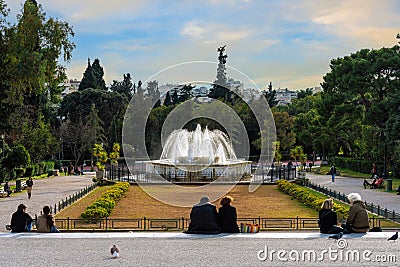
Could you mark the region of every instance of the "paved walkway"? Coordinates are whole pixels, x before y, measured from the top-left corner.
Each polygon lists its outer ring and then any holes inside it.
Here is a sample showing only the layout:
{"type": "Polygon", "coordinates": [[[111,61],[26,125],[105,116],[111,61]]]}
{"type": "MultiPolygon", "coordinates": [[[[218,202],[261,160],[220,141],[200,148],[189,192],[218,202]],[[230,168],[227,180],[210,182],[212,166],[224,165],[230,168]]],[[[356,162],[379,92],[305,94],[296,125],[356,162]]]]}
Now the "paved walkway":
{"type": "Polygon", "coordinates": [[[93,175],[88,175],[78,176],[72,175],[74,176],[58,176],[51,178],[34,180],[34,182],[31,199],[28,199],[26,190],[24,190],[20,193],[12,193],[10,197],[0,198],[0,232],[6,232],[5,225],[10,224],[11,216],[17,209],[18,205],[22,203],[27,206],[27,211],[33,218],[35,214],[39,215],[44,205],[52,206],[62,200],[72,195],[87,186],[93,183],[92,180],[93,175]]]}
{"type": "Polygon", "coordinates": [[[254,234],[185,235],[181,233],[71,233],[47,234],[32,233],[14,234],[0,234],[0,241],[4,249],[0,250],[1,264],[8,267],[17,266],[96,266],[322,266],[387,266],[399,266],[400,258],[400,253],[397,242],[386,240],[395,233],[389,232],[345,235],[343,239],[336,241],[318,233],[284,233],[270,232],[254,234]],[[120,256],[115,259],[111,258],[110,249],[114,244],[120,249],[120,256]]]}
{"type": "Polygon", "coordinates": [[[359,193],[361,196],[363,201],[371,202],[382,207],[392,211],[394,210],[396,213],[400,213],[400,196],[392,193],[383,192],[379,190],[373,189],[364,189],[363,185],[363,179],[359,178],[353,178],[340,176],[336,176],[334,184],[332,183],[330,175],[320,175],[309,173],[307,173],[307,177],[314,183],[345,194],[353,193],[359,193]]]}

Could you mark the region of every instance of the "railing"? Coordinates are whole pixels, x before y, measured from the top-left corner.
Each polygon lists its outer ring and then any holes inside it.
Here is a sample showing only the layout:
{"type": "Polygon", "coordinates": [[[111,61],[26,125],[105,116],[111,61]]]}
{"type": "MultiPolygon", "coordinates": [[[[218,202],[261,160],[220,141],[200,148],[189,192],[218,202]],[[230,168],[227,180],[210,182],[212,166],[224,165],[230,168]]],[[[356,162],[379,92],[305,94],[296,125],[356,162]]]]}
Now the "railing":
{"type": "MultiPolygon", "coordinates": [[[[379,216],[381,216],[385,218],[394,222],[400,223],[400,214],[395,212],[396,211],[391,211],[386,208],[379,206],[381,205],[376,205],[373,203],[369,203],[365,202],[366,208],[366,210],[379,216]]],[[[343,202],[348,203],[349,203],[349,201],[346,196],[345,194],[336,191],[319,185],[306,180],[304,184],[307,187],[319,192],[343,202]]]]}
{"type": "MultiPolygon", "coordinates": [[[[133,183],[137,181],[144,182],[153,182],[159,180],[161,175],[156,175],[147,171],[146,170],[146,161],[136,161],[129,169],[126,164],[120,164],[117,166],[107,166],[105,178],[111,181],[123,181],[133,183]]],[[[287,165],[277,166],[271,166],[266,162],[260,162],[256,163],[248,164],[248,172],[252,174],[254,180],[264,182],[274,182],[281,179],[292,180],[297,178],[297,169],[295,166],[289,167],[287,165]]],[[[202,182],[215,180],[215,176],[220,176],[212,171],[203,171],[201,176],[195,176],[188,178],[186,172],[173,172],[174,181],[197,182],[202,182]]],[[[170,176],[166,175],[165,179],[171,180],[170,176]]]]}
{"type": "Polygon", "coordinates": [[[67,207],[83,197],[84,196],[86,195],[97,187],[97,184],[94,183],[88,186],[87,186],[74,194],[69,196],[50,207],[51,213],[54,214],[58,213],[59,212],[63,209],[67,207]]]}
{"type": "MultiPolygon", "coordinates": [[[[187,230],[190,222],[190,219],[182,217],[183,218],[164,219],[156,218],[145,218],[117,219],[111,218],[95,219],[91,220],[85,219],[57,218],[55,221],[57,228],[63,231],[147,231],[182,231],[187,230]]],[[[318,230],[318,218],[303,218],[299,217],[291,218],[238,218],[238,226],[241,223],[259,224],[261,230],[318,230]]],[[[370,220],[371,227],[380,226],[382,218],[373,217],[370,220]]]]}

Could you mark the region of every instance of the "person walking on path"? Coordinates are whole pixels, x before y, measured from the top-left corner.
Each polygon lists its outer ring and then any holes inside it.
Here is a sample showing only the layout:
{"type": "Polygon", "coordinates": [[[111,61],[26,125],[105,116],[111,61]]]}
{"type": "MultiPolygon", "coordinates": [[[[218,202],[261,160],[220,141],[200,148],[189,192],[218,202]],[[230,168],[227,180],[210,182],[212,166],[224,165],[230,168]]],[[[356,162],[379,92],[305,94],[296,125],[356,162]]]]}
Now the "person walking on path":
{"type": "Polygon", "coordinates": [[[32,177],[28,177],[30,178],[26,181],[26,188],[28,195],[28,199],[32,199],[31,198],[33,183],[32,177]]]}
{"type": "Polygon", "coordinates": [[[334,183],[335,182],[336,170],[335,166],[333,164],[330,169],[330,173],[332,178],[332,183],[334,183]]]}

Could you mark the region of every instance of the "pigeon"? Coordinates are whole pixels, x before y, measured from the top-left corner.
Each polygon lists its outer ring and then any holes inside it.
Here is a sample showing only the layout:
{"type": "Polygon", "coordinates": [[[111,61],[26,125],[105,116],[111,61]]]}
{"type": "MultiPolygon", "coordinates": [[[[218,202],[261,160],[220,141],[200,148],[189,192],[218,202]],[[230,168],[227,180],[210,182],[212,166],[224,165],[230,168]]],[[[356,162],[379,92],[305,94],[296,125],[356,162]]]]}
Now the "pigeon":
{"type": "Polygon", "coordinates": [[[331,238],[337,240],[341,239],[343,236],[343,232],[340,232],[340,233],[329,236],[329,238],[331,238]]]}
{"type": "Polygon", "coordinates": [[[117,245],[113,245],[113,247],[111,249],[111,254],[113,258],[115,258],[119,257],[119,249],[115,246],[117,245]]]}
{"type": "Polygon", "coordinates": [[[387,241],[392,240],[394,241],[398,239],[398,232],[396,232],[393,236],[388,239],[389,240],[387,241]]]}

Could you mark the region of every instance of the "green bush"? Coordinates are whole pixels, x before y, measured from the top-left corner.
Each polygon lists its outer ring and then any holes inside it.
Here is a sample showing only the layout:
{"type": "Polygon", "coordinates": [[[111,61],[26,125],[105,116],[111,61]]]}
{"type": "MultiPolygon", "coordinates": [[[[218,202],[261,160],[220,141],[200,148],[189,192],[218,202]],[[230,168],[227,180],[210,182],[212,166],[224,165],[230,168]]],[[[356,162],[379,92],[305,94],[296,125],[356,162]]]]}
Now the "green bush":
{"type": "Polygon", "coordinates": [[[91,219],[96,219],[101,218],[108,217],[115,206],[116,201],[118,201],[125,193],[129,188],[129,182],[118,182],[99,197],[95,202],[88,206],[84,212],[81,215],[82,218],[91,219]]]}
{"type": "Polygon", "coordinates": [[[343,168],[358,172],[369,174],[371,171],[373,163],[371,161],[367,160],[360,159],[356,159],[341,157],[333,157],[329,159],[331,160],[330,161],[335,164],[336,167],[343,168]]]}
{"type": "MultiPolygon", "coordinates": [[[[301,202],[307,206],[315,210],[319,211],[323,202],[326,198],[319,197],[314,195],[304,188],[300,186],[293,183],[289,183],[288,181],[284,180],[277,181],[278,189],[283,192],[291,196],[295,199],[301,202]]],[[[334,204],[334,208],[339,218],[343,218],[347,217],[348,209],[344,206],[340,204],[335,202],[334,204]]]]}

